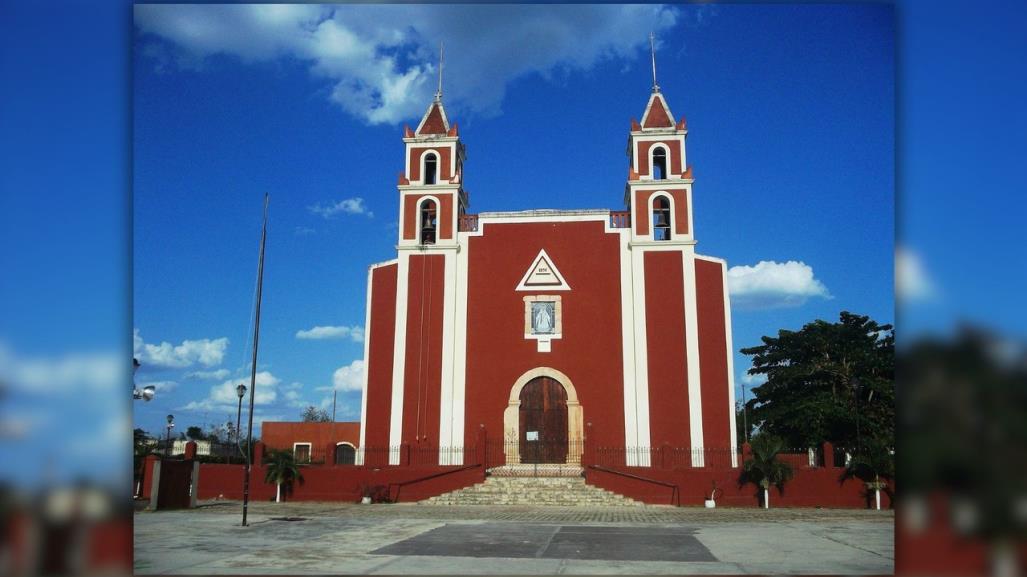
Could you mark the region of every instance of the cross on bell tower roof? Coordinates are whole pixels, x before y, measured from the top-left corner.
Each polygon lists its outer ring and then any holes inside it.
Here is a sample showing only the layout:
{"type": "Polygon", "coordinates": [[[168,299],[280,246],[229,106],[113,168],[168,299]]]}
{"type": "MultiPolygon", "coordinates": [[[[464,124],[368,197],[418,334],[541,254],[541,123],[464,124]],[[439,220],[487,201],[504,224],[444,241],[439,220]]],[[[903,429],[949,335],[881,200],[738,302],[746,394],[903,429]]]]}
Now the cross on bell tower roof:
{"type": "Polygon", "coordinates": [[[657,93],[661,91],[657,82],[656,68],[655,55],[655,46],[654,42],[655,38],[654,34],[651,31],[649,37],[650,41],[652,72],[653,81],[652,92],[657,93]]]}

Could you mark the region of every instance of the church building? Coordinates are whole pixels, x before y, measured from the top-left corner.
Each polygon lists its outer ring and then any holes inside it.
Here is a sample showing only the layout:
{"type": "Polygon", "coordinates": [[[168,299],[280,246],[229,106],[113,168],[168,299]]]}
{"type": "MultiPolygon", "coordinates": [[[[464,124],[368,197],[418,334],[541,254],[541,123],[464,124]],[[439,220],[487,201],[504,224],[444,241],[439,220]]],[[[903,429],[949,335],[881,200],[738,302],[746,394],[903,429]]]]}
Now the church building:
{"type": "Polygon", "coordinates": [[[648,447],[690,448],[692,467],[704,467],[704,449],[730,451],[733,466],[737,466],[731,328],[725,260],[697,254],[693,215],[693,173],[686,156],[687,127],[683,117],[676,121],[656,79],[640,122],[632,121],[628,138],[624,210],[534,210],[472,213],[463,185],[466,153],[457,124],[446,115],[440,88],[415,130],[405,127],[403,171],[398,182],[399,224],[396,259],[370,266],[367,283],[365,369],[357,460],[361,464],[365,447],[389,449],[389,464],[399,464],[401,444],[438,451],[440,465],[462,465],[461,447],[473,447],[482,427],[491,439],[503,437],[506,463],[580,463],[583,442],[624,449],[624,466],[651,466],[648,447]]]}

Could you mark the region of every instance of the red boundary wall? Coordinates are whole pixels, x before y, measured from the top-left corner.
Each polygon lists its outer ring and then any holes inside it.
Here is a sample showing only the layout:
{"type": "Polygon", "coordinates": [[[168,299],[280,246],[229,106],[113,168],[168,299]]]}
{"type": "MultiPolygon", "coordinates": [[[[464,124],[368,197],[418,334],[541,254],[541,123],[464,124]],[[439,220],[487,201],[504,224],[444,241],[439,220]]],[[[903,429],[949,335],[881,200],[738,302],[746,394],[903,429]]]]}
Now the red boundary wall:
{"type": "MultiPolygon", "coordinates": [[[[401,459],[401,465],[383,467],[361,466],[300,466],[304,481],[294,483],[290,490],[283,491],[284,499],[295,501],[359,501],[367,487],[384,487],[393,501],[414,502],[485,481],[484,457],[479,450],[471,460],[479,463],[462,466],[410,465],[408,459],[401,459]]],[[[593,465],[595,457],[586,445],[584,457],[586,483],[647,503],[686,506],[702,506],[715,485],[717,506],[740,507],[760,507],[759,490],[754,484],[738,484],[741,468],[610,467],[593,465]]],[[[770,507],[870,508],[873,496],[858,479],[841,480],[843,468],[834,466],[830,444],[824,444],[825,467],[794,467],[794,476],[781,491],[773,487],[770,491],[770,507]]],[[[205,463],[200,465],[197,499],[204,500],[219,498],[241,499],[245,466],[205,463]]],[[[275,499],[276,486],[264,482],[266,467],[255,463],[251,473],[250,498],[255,501],[275,499]]],[[[893,507],[889,494],[881,491],[881,507],[893,507]]],[[[259,443],[255,448],[256,460],[260,461],[264,447],[259,443]]],[[[479,447],[485,447],[485,434],[479,436],[479,447]]],[[[747,454],[739,455],[739,464],[743,463],[747,454]]]]}
{"type": "MultiPolygon", "coordinates": [[[[751,483],[739,484],[741,466],[749,454],[748,445],[743,445],[738,468],[715,467],[701,468],[613,467],[599,467],[591,465],[593,456],[587,448],[585,454],[586,483],[650,504],[670,504],[684,506],[702,505],[716,487],[717,491],[715,499],[717,506],[742,507],[761,507],[760,489],[751,483]]],[[[868,492],[863,482],[857,479],[841,480],[844,468],[835,466],[831,443],[823,443],[824,464],[818,467],[798,466],[793,462],[794,477],[785,484],[783,491],[770,487],[770,507],[784,507],[869,508],[873,506],[873,492],[868,492]]],[[[881,508],[890,508],[894,505],[887,493],[881,490],[881,508]]],[[[782,460],[794,461],[793,455],[781,455],[782,460]]],[[[895,484],[892,480],[888,486],[894,492],[895,484]]]]}
{"type": "MultiPolygon", "coordinates": [[[[408,502],[421,500],[483,482],[485,478],[484,466],[473,464],[465,466],[404,465],[384,467],[360,466],[299,466],[304,481],[293,483],[291,490],[283,491],[284,499],[294,501],[360,501],[366,487],[383,486],[389,490],[390,498],[395,501],[408,502]]],[[[241,499],[245,465],[217,464],[200,464],[197,498],[201,500],[220,498],[241,499]]],[[[264,482],[266,467],[255,463],[251,469],[250,488],[250,499],[255,501],[275,499],[276,485],[264,482]]],[[[264,447],[259,442],[255,447],[255,461],[260,462],[264,447]]]]}

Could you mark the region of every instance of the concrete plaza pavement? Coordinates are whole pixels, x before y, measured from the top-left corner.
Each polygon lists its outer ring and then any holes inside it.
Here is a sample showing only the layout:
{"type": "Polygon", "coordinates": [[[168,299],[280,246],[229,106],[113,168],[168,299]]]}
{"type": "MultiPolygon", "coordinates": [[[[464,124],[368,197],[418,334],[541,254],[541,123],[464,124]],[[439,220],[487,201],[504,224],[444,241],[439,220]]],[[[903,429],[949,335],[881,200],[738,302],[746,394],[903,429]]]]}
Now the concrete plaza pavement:
{"type": "Polygon", "coordinates": [[[202,504],[194,510],[136,513],[135,518],[135,573],[140,574],[658,574],[892,574],[894,562],[893,531],[894,515],[888,511],[792,509],[708,509],[652,506],[637,508],[447,507],[410,504],[358,505],[335,503],[250,503],[249,527],[241,527],[241,502],[222,501],[202,504]]]}

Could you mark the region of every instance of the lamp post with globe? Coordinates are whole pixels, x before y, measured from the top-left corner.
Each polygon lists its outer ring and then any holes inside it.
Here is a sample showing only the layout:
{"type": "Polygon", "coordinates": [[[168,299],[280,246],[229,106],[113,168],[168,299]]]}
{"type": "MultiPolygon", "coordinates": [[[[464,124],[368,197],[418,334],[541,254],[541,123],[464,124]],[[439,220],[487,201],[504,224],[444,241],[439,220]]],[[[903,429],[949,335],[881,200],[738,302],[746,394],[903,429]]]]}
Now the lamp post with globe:
{"type": "Polygon", "coordinates": [[[241,425],[241,405],[244,397],[247,391],[247,387],[243,384],[239,384],[236,388],[237,395],[239,400],[238,405],[237,417],[235,429],[236,442],[240,452],[242,454],[240,427],[241,425]]]}

